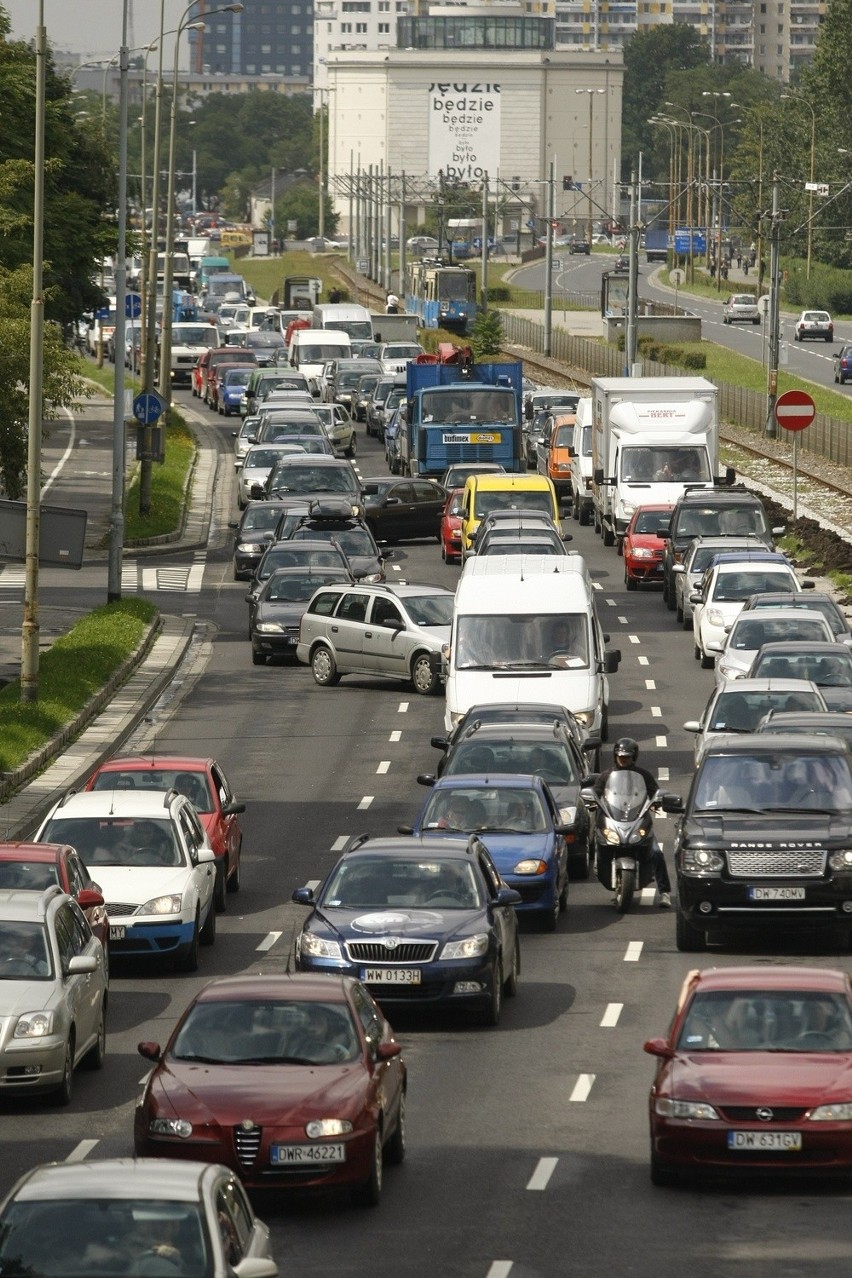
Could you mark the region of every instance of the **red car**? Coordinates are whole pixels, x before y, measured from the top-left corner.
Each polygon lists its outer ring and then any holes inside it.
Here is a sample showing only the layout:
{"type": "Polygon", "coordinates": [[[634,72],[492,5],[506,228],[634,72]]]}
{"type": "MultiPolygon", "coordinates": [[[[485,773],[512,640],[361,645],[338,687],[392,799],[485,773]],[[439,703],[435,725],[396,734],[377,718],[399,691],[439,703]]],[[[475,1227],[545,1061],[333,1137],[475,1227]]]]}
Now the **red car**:
{"type": "Polygon", "coordinates": [[[192,394],[208,402],[208,382],[210,373],[217,365],[222,363],[248,365],[253,367],[258,364],[254,353],[235,346],[207,348],[200,354],[197,362],[192,371],[192,394]]]}
{"type": "Polygon", "coordinates": [[[240,886],[242,833],[238,816],[245,811],[245,804],[236,801],[232,790],[219,764],[212,758],[153,755],[116,757],[104,762],[86,782],[86,790],[125,789],[167,790],[175,789],[188,797],[198,813],[216,857],[217,877],[215,892],[216,909],[220,911],[226,909],[226,892],[237,893],[240,886]]]}
{"type": "Polygon", "coordinates": [[[364,986],[352,978],[323,974],[251,975],[216,980],[205,987],[184,1012],[164,1049],[152,1042],[139,1043],[139,1054],[155,1063],[136,1108],[134,1124],[135,1154],[221,1162],[236,1172],[248,1188],[347,1187],[357,1202],[373,1206],[381,1194],[383,1162],[401,1163],[405,1152],[406,1067],[390,1026],[364,986]]]}
{"type": "Polygon", "coordinates": [[[464,488],[454,488],[449,492],[442,514],[440,526],[440,534],[442,558],[445,562],[461,562],[461,521],[463,506],[464,488]]]}
{"type": "Polygon", "coordinates": [[[663,557],[664,541],[656,534],[667,530],[674,507],[670,504],[640,506],[635,510],[625,533],[620,549],[624,559],[624,579],[627,590],[636,590],[641,582],[663,582],[663,557]]]}
{"type": "Polygon", "coordinates": [[[108,969],[109,953],[109,920],[100,886],[92,879],[87,868],[75,849],[69,845],[48,843],[9,842],[0,844],[0,889],[30,890],[41,891],[56,884],[76,900],[87,919],[94,936],[101,941],[108,969]]]}
{"type": "Polygon", "coordinates": [[[650,1097],[651,1180],[659,1185],[683,1181],[689,1173],[790,1174],[851,1172],[852,1168],[852,987],[849,974],[838,970],[791,966],[745,966],[692,971],[684,981],[669,1035],[647,1041],[643,1049],[659,1059],[650,1097]]]}

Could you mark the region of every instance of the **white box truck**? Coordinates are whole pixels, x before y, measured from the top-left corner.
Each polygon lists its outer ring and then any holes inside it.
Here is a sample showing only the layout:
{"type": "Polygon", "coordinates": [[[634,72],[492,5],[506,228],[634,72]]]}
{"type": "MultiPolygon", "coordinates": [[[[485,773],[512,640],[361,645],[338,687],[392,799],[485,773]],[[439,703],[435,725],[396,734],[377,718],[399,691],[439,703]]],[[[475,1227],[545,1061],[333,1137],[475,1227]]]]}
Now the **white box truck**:
{"type": "Polygon", "coordinates": [[[718,388],[704,377],[592,378],[592,488],[594,525],[608,546],[622,539],[633,512],[641,505],[675,503],[686,487],[712,487],[718,482],[733,482],[733,471],[718,474],[718,388]]]}

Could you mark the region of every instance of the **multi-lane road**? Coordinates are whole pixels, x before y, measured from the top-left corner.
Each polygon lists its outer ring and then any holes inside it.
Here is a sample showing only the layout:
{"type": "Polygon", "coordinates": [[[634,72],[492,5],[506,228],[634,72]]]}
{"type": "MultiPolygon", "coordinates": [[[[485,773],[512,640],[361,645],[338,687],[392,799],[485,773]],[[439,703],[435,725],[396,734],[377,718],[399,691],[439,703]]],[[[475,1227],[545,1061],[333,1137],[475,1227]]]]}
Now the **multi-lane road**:
{"type": "MultiPolygon", "coordinates": [[[[607,891],[593,881],[571,885],[569,909],[554,935],[524,931],[521,987],[496,1030],[437,1015],[394,1017],[409,1061],[408,1156],[402,1167],[388,1169],[382,1204],[375,1210],[355,1209],[343,1198],[264,1199],[258,1209],[271,1224],[282,1273],[350,1278],[380,1271],[406,1278],[524,1278],[578,1275],[817,1275],[849,1265],[849,1188],[811,1184],[660,1190],[649,1184],[646,1098],[653,1067],[642,1041],[666,1029],[681,981],[696,959],[676,952],[673,913],[656,909],[651,892],[625,917],[616,916],[607,891]]],[[[437,761],[428,739],[442,728],[442,702],[391,682],[347,677],[336,688],[319,689],[306,668],[252,666],[246,631],[245,584],[233,582],[227,519],[235,517],[230,423],[220,425],[201,408],[223,451],[207,553],[180,563],[175,555],[129,568],[127,578],[165,610],[196,615],[209,643],[190,678],[140,726],[128,746],[217,756],[246,804],[243,878],[195,977],[113,966],[106,1069],[78,1075],[72,1107],[60,1111],[41,1101],[3,1103],[4,1154],[0,1191],[35,1162],[129,1154],[133,1113],[146,1065],[135,1049],[140,1040],[164,1040],[190,995],[212,977],[244,971],[285,972],[302,909],[289,901],[293,888],[323,876],[346,837],[359,831],[385,835],[412,818],[425,793],[414,778],[437,761]],[[183,570],[184,589],[168,588],[156,565],[183,570]]],[[[690,638],[675,626],[656,591],[625,592],[621,561],[588,529],[566,521],[576,548],[588,560],[604,629],[624,658],[612,680],[611,737],[627,732],[641,741],[643,762],[670,788],[685,794],[692,767],[692,741],[680,726],[701,710],[714,679],[694,663],[690,638]]],[[[459,569],[443,565],[434,542],[410,544],[392,576],[453,586],[459,569]]],[[[106,568],[98,564],[75,577],[77,603],[101,602],[106,568]]],[[[783,953],[749,950],[745,961],[840,963],[838,954],[783,953]]],[[[360,434],[358,466],[364,476],[385,471],[379,445],[360,434]]],[[[69,575],[45,574],[46,603],[60,600],[69,575]]],[[[742,962],[743,949],[702,956],[702,964],[742,962]]],[[[107,442],[106,426],[77,422],[85,438],[107,442]]],[[[671,851],[671,822],[658,825],[664,847],[671,851]]]]}

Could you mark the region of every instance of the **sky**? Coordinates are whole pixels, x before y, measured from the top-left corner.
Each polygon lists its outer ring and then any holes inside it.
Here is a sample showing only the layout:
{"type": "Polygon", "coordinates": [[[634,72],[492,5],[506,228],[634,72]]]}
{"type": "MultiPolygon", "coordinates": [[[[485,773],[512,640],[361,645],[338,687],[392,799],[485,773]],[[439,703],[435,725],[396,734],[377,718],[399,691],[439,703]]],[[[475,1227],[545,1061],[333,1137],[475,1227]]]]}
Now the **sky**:
{"type": "MultiPolygon", "coordinates": [[[[13,37],[29,41],[33,38],[38,21],[39,3],[43,4],[48,41],[59,51],[69,51],[80,55],[82,59],[111,58],[121,45],[123,0],[0,0],[0,5],[10,17],[13,37]]],[[[164,5],[164,30],[175,29],[190,0],[127,0],[129,29],[128,47],[145,46],[157,37],[161,28],[160,19],[161,4],[164,5]]],[[[173,38],[165,42],[164,65],[170,68],[174,43],[173,38]]],[[[181,43],[181,65],[186,66],[187,42],[185,36],[181,43]]]]}

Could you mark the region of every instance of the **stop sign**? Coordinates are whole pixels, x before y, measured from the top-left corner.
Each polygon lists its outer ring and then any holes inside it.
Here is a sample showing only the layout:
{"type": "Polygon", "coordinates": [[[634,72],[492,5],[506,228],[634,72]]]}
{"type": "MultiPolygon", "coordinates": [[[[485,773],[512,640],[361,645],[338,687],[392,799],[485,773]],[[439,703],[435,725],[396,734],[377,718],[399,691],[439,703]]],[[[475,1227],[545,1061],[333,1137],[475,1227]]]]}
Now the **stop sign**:
{"type": "Polygon", "coordinates": [[[812,423],[816,411],[813,398],[806,392],[798,390],[790,390],[779,396],[775,404],[774,415],[778,425],[789,431],[799,431],[804,429],[812,423]]]}

